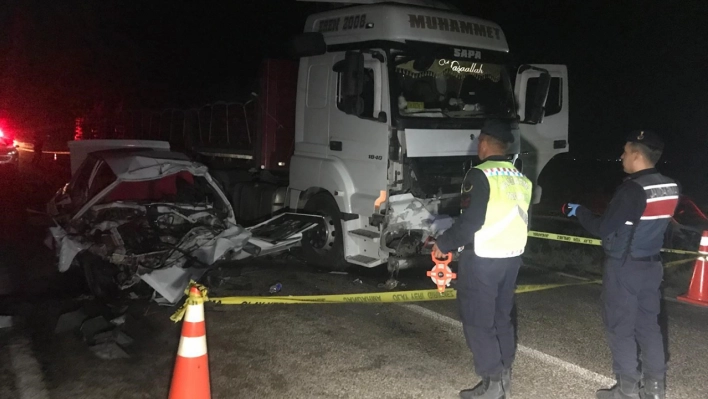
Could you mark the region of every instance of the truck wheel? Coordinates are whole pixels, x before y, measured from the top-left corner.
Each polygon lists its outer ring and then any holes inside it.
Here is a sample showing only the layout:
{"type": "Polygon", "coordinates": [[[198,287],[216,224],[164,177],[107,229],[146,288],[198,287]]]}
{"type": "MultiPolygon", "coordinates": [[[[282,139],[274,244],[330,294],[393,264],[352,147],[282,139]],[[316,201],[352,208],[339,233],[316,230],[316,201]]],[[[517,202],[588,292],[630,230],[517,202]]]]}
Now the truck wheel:
{"type": "Polygon", "coordinates": [[[327,193],[319,193],[311,197],[307,202],[304,208],[306,211],[322,215],[325,223],[317,226],[303,233],[302,247],[303,255],[308,263],[332,270],[342,270],[346,269],[348,265],[344,258],[343,237],[340,211],[334,199],[327,193]]]}

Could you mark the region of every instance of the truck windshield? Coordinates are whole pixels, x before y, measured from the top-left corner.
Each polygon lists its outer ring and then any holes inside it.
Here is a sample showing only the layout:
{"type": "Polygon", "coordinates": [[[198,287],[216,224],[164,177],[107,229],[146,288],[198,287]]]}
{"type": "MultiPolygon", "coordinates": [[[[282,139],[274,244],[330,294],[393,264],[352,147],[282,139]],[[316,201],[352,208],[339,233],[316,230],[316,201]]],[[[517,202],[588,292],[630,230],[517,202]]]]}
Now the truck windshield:
{"type": "Polygon", "coordinates": [[[429,118],[468,118],[509,117],[515,113],[513,94],[508,74],[503,65],[483,62],[437,58],[414,58],[398,56],[393,67],[392,94],[397,97],[398,113],[404,117],[429,118]]]}

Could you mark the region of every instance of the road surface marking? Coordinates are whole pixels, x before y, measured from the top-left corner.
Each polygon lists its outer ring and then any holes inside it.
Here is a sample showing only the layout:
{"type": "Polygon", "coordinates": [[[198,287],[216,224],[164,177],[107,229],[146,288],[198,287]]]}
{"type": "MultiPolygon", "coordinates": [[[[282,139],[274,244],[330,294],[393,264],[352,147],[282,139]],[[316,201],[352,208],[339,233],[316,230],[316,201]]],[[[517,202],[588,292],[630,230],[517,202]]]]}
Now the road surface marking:
{"type": "MultiPolygon", "coordinates": [[[[519,344],[516,351],[534,359],[575,374],[586,380],[602,385],[610,386],[614,385],[615,380],[579,366],[531,348],[519,344]]],[[[399,304],[403,307],[411,311],[419,314],[457,329],[462,329],[462,323],[459,321],[444,315],[438,313],[418,305],[404,304],[399,304]]]]}
{"type": "Polygon", "coordinates": [[[15,384],[21,399],[48,399],[49,396],[45,386],[41,369],[39,364],[32,352],[30,342],[26,337],[19,336],[12,338],[9,348],[11,363],[15,376],[15,384]]]}

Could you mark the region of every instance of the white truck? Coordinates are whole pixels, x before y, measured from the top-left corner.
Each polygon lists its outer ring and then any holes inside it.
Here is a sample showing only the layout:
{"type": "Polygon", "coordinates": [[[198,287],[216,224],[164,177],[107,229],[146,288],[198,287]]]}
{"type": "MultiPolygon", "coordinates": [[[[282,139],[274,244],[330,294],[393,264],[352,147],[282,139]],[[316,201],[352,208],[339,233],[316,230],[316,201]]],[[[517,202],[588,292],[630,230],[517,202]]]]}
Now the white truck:
{"type": "MultiPolygon", "coordinates": [[[[502,29],[492,22],[459,14],[446,5],[431,1],[381,2],[373,0],[368,4],[339,8],[308,17],[304,34],[295,39],[292,46],[300,58],[298,71],[294,153],[291,159],[286,203],[290,208],[323,214],[326,223],[305,233],[302,252],[309,262],[336,270],[350,263],[370,268],[388,262],[390,270],[406,267],[405,259],[425,251],[423,243],[437,230],[431,221],[439,217],[459,215],[460,184],[468,168],[473,167],[480,128],[488,118],[504,119],[513,124],[516,139],[508,155],[534,183],[543,168],[554,155],[568,151],[568,79],[565,65],[523,65],[511,71],[509,48],[502,29]]],[[[534,203],[540,200],[541,188],[535,184],[534,203]]]]}

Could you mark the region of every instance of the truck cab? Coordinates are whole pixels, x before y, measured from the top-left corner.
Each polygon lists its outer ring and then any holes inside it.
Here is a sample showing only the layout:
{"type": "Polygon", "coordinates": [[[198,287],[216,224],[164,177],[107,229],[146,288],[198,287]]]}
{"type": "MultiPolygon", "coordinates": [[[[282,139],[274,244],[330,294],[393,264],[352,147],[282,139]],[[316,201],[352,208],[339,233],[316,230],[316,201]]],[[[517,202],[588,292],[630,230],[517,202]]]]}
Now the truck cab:
{"type": "Polygon", "coordinates": [[[334,269],[351,264],[372,267],[388,262],[390,268],[406,267],[406,259],[426,251],[424,243],[439,232],[433,221],[452,220],[460,214],[460,184],[467,170],[480,161],[476,158],[477,142],[483,122],[492,118],[510,121],[516,138],[507,155],[534,183],[534,202],[539,202],[542,189],[535,184],[544,165],[556,154],[568,151],[568,91],[565,65],[525,65],[512,69],[508,45],[501,27],[492,22],[459,14],[446,6],[425,0],[406,4],[374,3],[345,7],[313,15],[307,19],[304,33],[293,42],[299,56],[294,145],[286,201],[290,208],[322,214],[326,223],[305,234],[302,251],[310,262],[334,269]]]}

